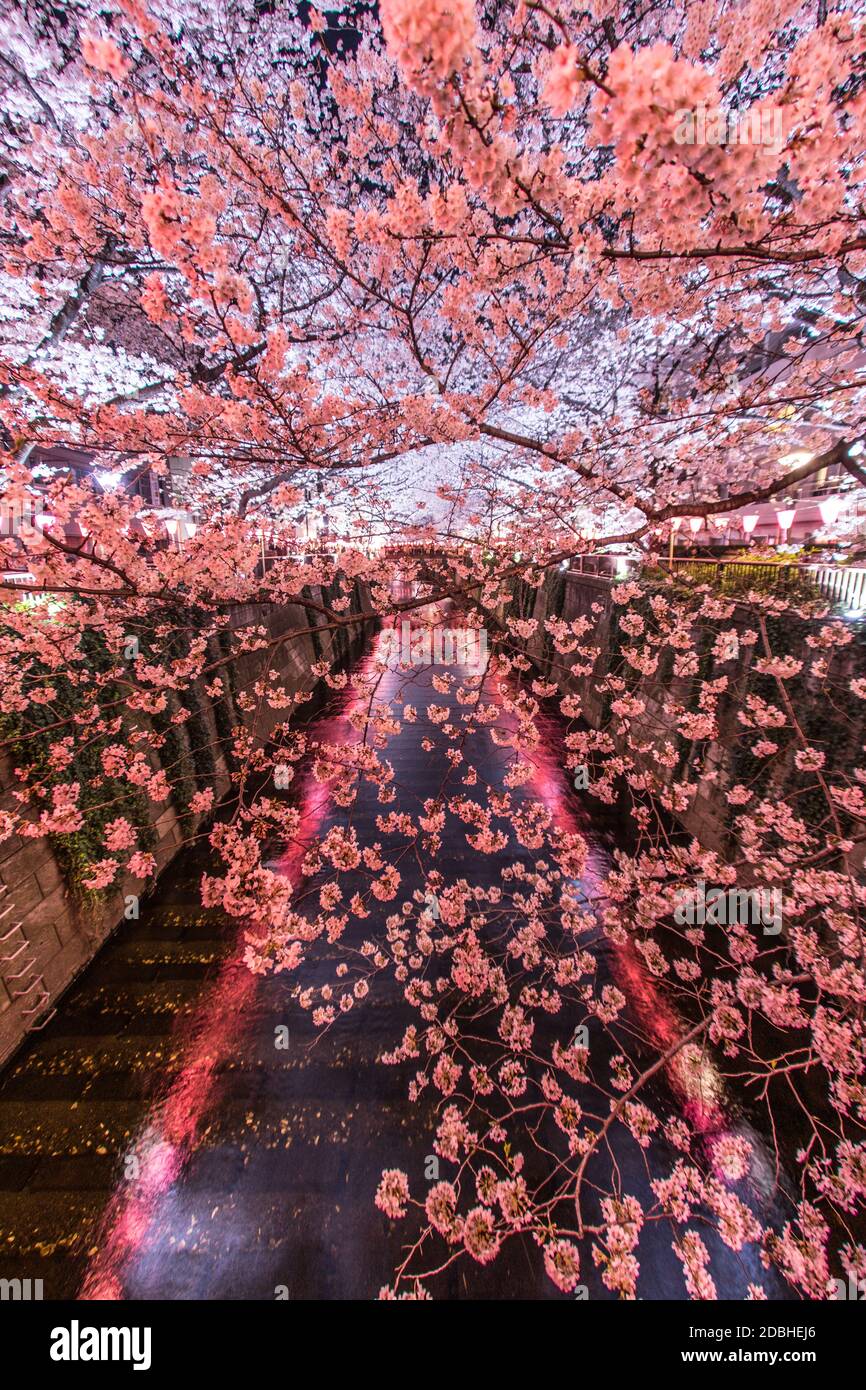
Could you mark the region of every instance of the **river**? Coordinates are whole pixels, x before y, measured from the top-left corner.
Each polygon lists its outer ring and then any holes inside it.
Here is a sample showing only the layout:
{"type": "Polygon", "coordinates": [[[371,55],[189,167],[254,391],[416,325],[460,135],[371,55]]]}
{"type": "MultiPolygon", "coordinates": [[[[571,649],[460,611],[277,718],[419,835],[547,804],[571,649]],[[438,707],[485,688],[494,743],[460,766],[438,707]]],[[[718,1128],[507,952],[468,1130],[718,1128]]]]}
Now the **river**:
{"type": "MultiPolygon", "coordinates": [[[[370,1299],[389,1283],[413,1230],[378,1211],[373,1199],[383,1168],[402,1168],[423,1200],[433,1155],[434,1102],[429,1090],[417,1105],[407,1100],[407,1084],[420,1062],[387,1067],[377,1061],[417,1018],[392,975],[380,974],[370,995],[320,1036],[298,1001],[295,975],[255,976],[243,965],[244,925],[200,906],[197,883],[210,858],[202,845],[184,852],[142,906],[141,920],[122,926],[63,1001],[53,1022],[21,1051],[0,1086],[0,1276],[43,1278],[45,1297],[197,1299],[370,1299]]],[[[423,713],[432,702],[461,715],[454,691],[435,690],[431,667],[400,669],[393,659],[376,688],[377,705],[401,695],[420,711],[386,746],[397,797],[387,809],[417,814],[425,799],[460,794],[467,764],[476,767],[480,782],[501,788],[508,755],[481,729],[465,738],[465,764],[452,767],[440,736],[430,752],[422,744],[434,731],[423,713]]],[[[743,1133],[753,1147],[752,1173],[735,1191],[765,1219],[780,1220],[774,1157],[724,1090],[708,1054],[688,1069],[671,1063],[654,1078],[706,1146],[722,1134],[743,1133]]],[[[596,937],[586,943],[598,959],[598,982],[619,985],[629,1000],[618,1043],[637,1067],[645,1068],[687,1028],[635,953],[596,937]]],[[[615,820],[594,815],[590,798],[574,791],[564,770],[563,723],[558,714],[542,713],[532,779],[521,792],[544,802],[560,827],[585,834],[590,849],[583,889],[591,894],[602,881],[616,834],[615,820]]],[[[538,1248],[528,1236],[517,1236],[490,1266],[465,1257],[424,1282],[433,1296],[449,1298],[566,1298],[544,1273],[538,1248]]],[[[643,1149],[617,1124],[587,1170],[586,1199],[592,1217],[595,1187],[635,1193],[648,1205],[651,1179],[668,1174],[678,1155],[659,1133],[643,1149]]],[[[351,819],[362,844],[384,838],[374,823],[383,808],[366,782],[351,813],[339,808],[306,768],[292,785],[305,839],[351,819]]],[[[762,1285],[771,1299],[791,1296],[750,1245],[735,1254],[702,1225],[720,1298],[743,1298],[750,1282],[762,1285]]],[[[641,1238],[638,1295],[645,1300],[687,1296],[668,1222],[648,1224],[641,1238]]],[[[470,851],[462,825],[450,816],[436,865],[448,881],[463,876],[486,887],[498,882],[503,859],[470,851]]],[[[310,736],[334,743],[350,737],[346,720],[359,701],[351,681],[310,723],[310,736]]],[[[586,1240],[582,1241],[580,1299],[610,1299],[586,1240]]],[[[302,965],[300,984],[314,987],[333,977],[336,949],[322,948],[302,965]]],[[[409,850],[400,855],[401,901],[424,883],[420,858],[409,850]]],[[[301,850],[274,844],[268,862],[298,881],[301,850]]],[[[589,1026],[593,1064],[605,1064],[615,1048],[603,1030],[589,1026]]],[[[512,842],[503,854],[532,868],[533,854],[512,842]]],[[[568,1043],[569,1018],[550,1021],[550,1037],[568,1043]]],[[[503,699],[494,667],[485,681],[485,700],[503,699]]],[[[358,942],[376,932],[375,920],[352,927],[358,942]]],[[[354,672],[368,677],[374,656],[368,650],[354,672]]]]}

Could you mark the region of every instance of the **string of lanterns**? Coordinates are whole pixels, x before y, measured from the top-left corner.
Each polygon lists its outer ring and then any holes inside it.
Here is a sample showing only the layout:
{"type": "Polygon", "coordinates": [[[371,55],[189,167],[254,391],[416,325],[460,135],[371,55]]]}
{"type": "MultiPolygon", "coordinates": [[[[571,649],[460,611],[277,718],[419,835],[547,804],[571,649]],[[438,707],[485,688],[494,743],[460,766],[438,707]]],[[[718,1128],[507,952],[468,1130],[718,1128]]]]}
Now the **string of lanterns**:
{"type": "MultiPolygon", "coordinates": [[[[740,529],[749,540],[762,519],[758,511],[735,516],[718,516],[706,517],[698,515],[685,518],[677,516],[670,519],[671,542],[686,520],[693,536],[697,537],[700,532],[710,530],[711,524],[725,530],[729,525],[740,529]]],[[[835,525],[845,508],[847,499],[837,496],[832,496],[821,500],[817,505],[823,527],[835,525]]],[[[789,504],[775,511],[776,524],[784,544],[798,517],[798,507],[789,504]]],[[[816,504],[810,500],[804,510],[816,504]]],[[[763,522],[767,525],[768,518],[763,522]]]]}

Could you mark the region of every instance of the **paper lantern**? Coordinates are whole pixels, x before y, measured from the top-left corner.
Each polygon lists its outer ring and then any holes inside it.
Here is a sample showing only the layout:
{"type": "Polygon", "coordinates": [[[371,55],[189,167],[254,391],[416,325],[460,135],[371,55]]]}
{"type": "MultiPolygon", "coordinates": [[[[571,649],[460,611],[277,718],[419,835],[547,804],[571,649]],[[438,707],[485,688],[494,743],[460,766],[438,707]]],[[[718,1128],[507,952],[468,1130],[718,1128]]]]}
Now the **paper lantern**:
{"type": "Polygon", "coordinates": [[[839,497],[829,497],[819,502],[819,509],[822,521],[826,525],[832,526],[838,519],[845,507],[845,501],[839,497]]]}

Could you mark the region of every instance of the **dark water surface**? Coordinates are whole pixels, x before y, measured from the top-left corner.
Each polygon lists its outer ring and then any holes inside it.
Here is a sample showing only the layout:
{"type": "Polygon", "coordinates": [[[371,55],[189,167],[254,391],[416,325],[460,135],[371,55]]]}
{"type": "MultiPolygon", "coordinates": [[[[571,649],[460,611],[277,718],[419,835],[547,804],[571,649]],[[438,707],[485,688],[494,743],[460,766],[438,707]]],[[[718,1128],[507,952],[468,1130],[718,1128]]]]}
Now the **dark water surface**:
{"type": "MultiPolygon", "coordinates": [[[[185,852],[142,906],[142,920],[124,925],[66,997],[51,1025],[24,1048],[0,1084],[0,1278],[42,1278],[45,1297],[235,1299],[374,1298],[390,1278],[414,1229],[410,1222],[391,1223],[373,1204],[383,1167],[405,1169],[415,1197],[426,1195],[425,1161],[433,1152],[435,1099],[412,1105],[405,1092],[419,1062],[387,1067],[376,1063],[417,1019],[392,976],[379,976],[368,997],[320,1038],[292,993],[296,986],[332,981],[336,954],[326,948],[312,954],[299,973],[257,978],[242,965],[243,928],[216,910],[202,911],[198,891],[202,870],[214,870],[204,846],[185,852]],[[275,1029],[288,1027],[288,1050],[275,1047],[275,1029]]],[[[362,844],[389,840],[375,827],[375,816],[394,809],[416,814],[427,797],[480,794],[460,781],[468,765],[499,787],[508,757],[484,729],[466,739],[466,764],[454,771],[443,754],[448,741],[423,716],[429,702],[453,707],[455,722],[466,709],[433,688],[430,669],[386,672],[376,696],[386,701],[399,690],[420,712],[381,753],[394,767],[396,799],[384,808],[366,783],[350,813],[332,804],[326,787],[300,776],[292,791],[303,811],[303,836],[319,834],[350,816],[362,844]],[[437,748],[426,753],[420,740],[432,734],[437,748]]],[[[724,1096],[710,1058],[686,1077],[670,1070],[659,1075],[683,1113],[704,1134],[743,1132],[756,1147],[751,1178],[734,1189],[758,1211],[776,1217],[774,1163],[761,1142],[724,1096]]],[[[515,1237],[491,1267],[465,1258],[426,1285],[438,1297],[559,1298],[531,1238],[515,1237]]],[[[597,942],[600,983],[617,983],[630,1000],[620,1047],[644,1067],[655,1059],[645,1043],[628,1043],[630,1024],[663,1051],[685,1026],[634,957],[597,942]]],[[[603,873],[610,849],[563,773],[562,725],[557,716],[542,716],[543,746],[532,755],[537,774],[523,794],[543,800],[566,829],[582,829],[591,843],[586,889],[603,873]]],[[[643,1150],[617,1125],[609,1147],[588,1166],[590,1217],[593,1182],[648,1198],[650,1177],[668,1174],[676,1156],[661,1138],[643,1150]]],[[[662,1221],[643,1232],[638,1293],[644,1299],[685,1298],[681,1264],[672,1252],[670,1226],[662,1221]]],[[[771,1299],[789,1296],[749,1247],[735,1255],[704,1229],[720,1298],[743,1298],[749,1281],[762,1284],[771,1299]]],[[[497,884],[504,857],[485,858],[465,844],[466,826],[449,816],[437,866],[446,879],[497,884]]],[[[403,881],[396,900],[348,930],[344,944],[380,935],[383,920],[423,882],[420,864],[411,849],[398,862],[403,881]]],[[[346,736],[343,714],[355,698],[350,688],[312,724],[312,733],[335,743],[346,736]]],[[[587,1240],[581,1252],[582,1279],[590,1299],[616,1297],[602,1285],[587,1240]]],[[[591,1023],[593,1065],[618,1049],[591,1023]]],[[[275,847],[272,861],[295,878],[299,853],[275,847]]],[[[551,1018],[548,1038],[567,1042],[576,1020],[551,1018]]],[[[531,865],[533,856],[512,839],[505,858],[531,865]]]]}

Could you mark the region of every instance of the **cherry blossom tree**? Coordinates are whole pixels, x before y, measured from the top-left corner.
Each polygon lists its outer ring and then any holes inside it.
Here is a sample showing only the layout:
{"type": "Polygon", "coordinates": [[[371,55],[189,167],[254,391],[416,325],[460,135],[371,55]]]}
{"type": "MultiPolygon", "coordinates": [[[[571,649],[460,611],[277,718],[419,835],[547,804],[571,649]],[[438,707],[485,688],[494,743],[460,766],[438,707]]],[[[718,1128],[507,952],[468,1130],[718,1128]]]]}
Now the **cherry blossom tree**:
{"type": "MultiPolygon", "coordinates": [[[[436,1151],[452,1175],[421,1195],[401,1170],[386,1170],[375,1200],[387,1217],[412,1223],[407,1257],[384,1292],[415,1295],[458,1258],[486,1264],[517,1234],[533,1240],[553,1284],[573,1292],[589,1249],[609,1291],[635,1297],[644,1235],[665,1223],[690,1297],[715,1296],[706,1231],[735,1253],[752,1247],[803,1297],[824,1297],[839,1270],[866,1278],[866,1248],[854,1225],[866,1193],[863,1002],[863,678],[852,663],[852,630],[814,599],[680,585],[651,562],[676,517],[718,517],[785,493],[832,465],[866,482],[854,446],[863,434],[866,98],[862,15],[855,4],[678,3],[557,5],[400,0],[324,14],[309,6],[121,0],[94,16],[77,5],[62,20],[22,3],[4,19],[0,409],[6,499],[23,504],[37,485],[47,522],[26,538],[32,593],[4,607],[0,652],[21,810],[2,819],[3,835],[68,837],[87,820],[81,783],[64,774],[82,741],[94,755],[88,806],[99,805],[105,833],[83,883],[99,893],[130,871],[147,883],[157,866],[128,809],[130,790],[159,806],[179,790],[169,726],[189,722],[195,682],[217,700],[239,655],[301,639],[232,621],[243,602],[275,610],[324,585],[320,631],[351,631],[447,602],[499,635],[489,668],[451,688],[464,719],[447,706],[376,703],[383,662],[359,675],[343,741],[312,743],[289,718],[302,697],[272,677],[237,692],[234,723],[216,738],[232,789],[208,833],[215,857],[202,894],[244,922],[251,970],[295,972],[299,999],[325,1031],[391,974],[419,1017],[384,1060],[405,1070],[411,1099],[437,1102],[436,1151]],[[628,807],[636,841],[590,883],[587,844],[532,793],[545,700],[559,701],[570,769],[591,765],[593,798],[628,807]],[[525,651],[538,626],[517,601],[573,556],[618,541],[647,557],[643,575],[614,589],[617,646],[592,618],[546,621],[547,668],[533,674],[525,651]],[[773,1123],[782,1091],[806,1116],[794,1208],[780,1224],[744,1199],[751,1145],[715,1124],[721,1092],[740,1086],[773,1123]],[[39,450],[59,443],[86,450],[107,468],[162,474],[184,459],[183,503],[200,521],[183,548],[165,549],[140,497],[38,472],[39,450]],[[676,906],[695,883],[763,883],[784,896],[783,937],[675,921],[676,906]],[[387,742],[425,716],[431,745],[446,747],[456,785],[415,815],[396,809],[387,742]],[[733,749],[748,772],[724,792],[733,849],[721,854],[674,828],[710,768],[710,745],[733,749]],[[514,839],[534,860],[506,862],[495,889],[444,880],[436,861],[446,820],[458,820],[473,854],[495,857],[514,839]],[[291,800],[274,797],[267,777],[288,762],[328,787],[346,822],[310,844],[291,800]],[[618,1128],[643,1152],[661,1141],[676,1155],[643,1202],[604,1156],[618,1128]],[[333,553],[297,556],[293,520],[312,483],[336,519],[333,553]],[[670,1008],[676,1026],[626,1008],[627,986],[597,973],[599,939],[670,1008]],[[807,685],[850,731],[854,760],[831,759],[797,704],[807,685]],[[469,729],[506,751],[505,790],[481,785],[462,749],[469,729]],[[665,715],[692,755],[665,744],[645,691],[665,660],[679,683],[665,715]],[[388,849],[360,841],[350,813],[362,785],[376,787],[388,849]],[[351,543],[359,529],[436,545],[425,563],[351,543]],[[693,113],[732,113],[751,139],[691,139],[693,113]],[[304,966],[325,943],[345,950],[332,985],[308,986],[304,966]],[[267,836],[300,847],[298,882],[263,865],[267,836]],[[260,706],[286,714],[266,747],[251,739],[241,716],[260,706]],[[603,669],[604,718],[590,725],[575,685],[603,669]],[[420,856],[429,893],[400,894],[405,844],[420,856]],[[610,1040],[602,1069],[573,1034],[590,1020],[610,1040]],[[287,542],[272,566],[259,565],[262,529],[287,542]],[[788,760],[801,780],[774,797],[772,769],[788,760]],[[655,1059],[638,1068],[624,1046],[636,1032],[655,1059]],[[735,660],[744,655],[756,685],[738,691],[735,660]],[[46,755],[28,761],[35,712],[46,755]],[[418,591],[399,598],[391,580],[410,573],[418,591]]],[[[217,808],[215,778],[189,800],[195,817],[217,808]]],[[[346,676],[325,662],[309,676],[339,689],[346,676]]]]}

